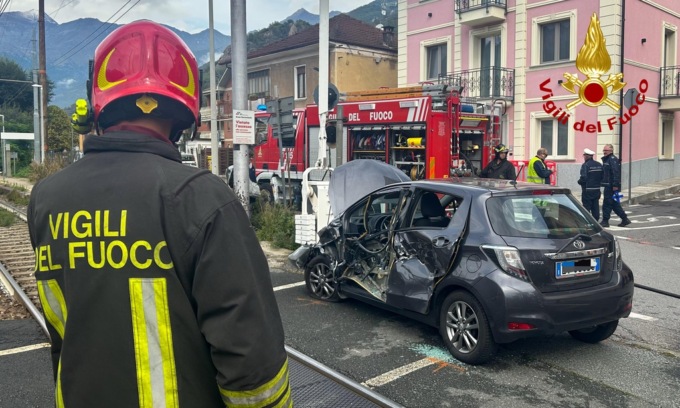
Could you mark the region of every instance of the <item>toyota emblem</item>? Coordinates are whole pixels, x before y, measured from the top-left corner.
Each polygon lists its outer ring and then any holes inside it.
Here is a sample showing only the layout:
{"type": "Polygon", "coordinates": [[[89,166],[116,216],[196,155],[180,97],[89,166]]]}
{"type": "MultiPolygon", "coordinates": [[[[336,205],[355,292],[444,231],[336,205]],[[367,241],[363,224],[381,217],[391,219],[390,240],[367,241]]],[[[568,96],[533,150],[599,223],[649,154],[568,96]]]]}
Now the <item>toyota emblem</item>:
{"type": "Polygon", "coordinates": [[[578,249],[584,249],[585,247],[585,242],[581,240],[577,240],[573,242],[574,247],[578,249]]]}

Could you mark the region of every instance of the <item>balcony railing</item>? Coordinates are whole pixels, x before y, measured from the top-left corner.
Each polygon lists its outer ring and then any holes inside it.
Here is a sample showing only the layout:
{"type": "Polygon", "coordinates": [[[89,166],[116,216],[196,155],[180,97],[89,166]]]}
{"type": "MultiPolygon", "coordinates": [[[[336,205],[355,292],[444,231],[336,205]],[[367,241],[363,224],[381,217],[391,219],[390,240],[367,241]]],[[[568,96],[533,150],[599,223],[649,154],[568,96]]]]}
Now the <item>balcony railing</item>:
{"type": "Polygon", "coordinates": [[[456,10],[461,23],[472,26],[495,24],[505,21],[505,16],[507,12],[507,0],[456,0],[456,10]]]}
{"type": "Polygon", "coordinates": [[[660,98],[664,98],[673,97],[675,98],[680,97],[680,66],[673,66],[671,67],[662,67],[660,70],[660,98]]]}
{"type": "Polygon", "coordinates": [[[514,101],[514,90],[515,86],[514,73],[514,69],[492,67],[488,68],[480,68],[460,71],[438,76],[438,82],[441,84],[460,86],[464,87],[460,95],[465,98],[486,99],[502,99],[510,101],[514,101]]]}

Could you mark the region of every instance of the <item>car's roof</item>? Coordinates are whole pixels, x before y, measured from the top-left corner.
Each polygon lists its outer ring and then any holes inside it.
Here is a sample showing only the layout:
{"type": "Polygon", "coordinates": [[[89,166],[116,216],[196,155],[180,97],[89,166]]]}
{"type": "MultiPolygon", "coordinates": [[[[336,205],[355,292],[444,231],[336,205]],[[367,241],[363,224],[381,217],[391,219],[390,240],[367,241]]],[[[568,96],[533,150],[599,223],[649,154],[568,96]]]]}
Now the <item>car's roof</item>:
{"type": "Polygon", "coordinates": [[[516,182],[499,179],[475,178],[463,178],[453,177],[439,179],[421,180],[403,183],[418,186],[444,189],[455,186],[458,189],[463,189],[472,193],[478,194],[487,192],[492,194],[497,193],[508,193],[512,194],[517,193],[523,193],[528,194],[539,191],[548,191],[552,193],[569,193],[570,189],[562,187],[518,181],[516,182]]]}

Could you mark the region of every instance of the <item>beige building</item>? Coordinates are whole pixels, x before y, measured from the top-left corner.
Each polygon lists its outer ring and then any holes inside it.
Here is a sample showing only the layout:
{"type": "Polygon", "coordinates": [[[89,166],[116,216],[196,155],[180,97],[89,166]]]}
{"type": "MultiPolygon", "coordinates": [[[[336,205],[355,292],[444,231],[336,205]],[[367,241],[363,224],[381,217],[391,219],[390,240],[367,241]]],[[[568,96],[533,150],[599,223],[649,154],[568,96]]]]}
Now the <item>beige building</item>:
{"type": "MultiPolygon", "coordinates": [[[[336,86],[341,93],[376,88],[397,86],[397,54],[396,37],[391,27],[377,28],[355,19],[344,13],[329,19],[329,82],[336,86]]],[[[258,106],[272,99],[294,96],[297,109],[314,103],[313,93],[318,84],[319,76],[319,24],[292,35],[284,39],[248,53],[248,88],[250,109],[256,110],[258,106]]],[[[217,63],[228,67],[224,80],[218,85],[223,93],[224,112],[222,118],[225,146],[229,147],[232,143],[231,110],[231,55],[225,53],[217,63]]],[[[204,125],[210,126],[209,117],[204,117],[204,125]]],[[[209,136],[209,131],[201,133],[209,136]]]]}

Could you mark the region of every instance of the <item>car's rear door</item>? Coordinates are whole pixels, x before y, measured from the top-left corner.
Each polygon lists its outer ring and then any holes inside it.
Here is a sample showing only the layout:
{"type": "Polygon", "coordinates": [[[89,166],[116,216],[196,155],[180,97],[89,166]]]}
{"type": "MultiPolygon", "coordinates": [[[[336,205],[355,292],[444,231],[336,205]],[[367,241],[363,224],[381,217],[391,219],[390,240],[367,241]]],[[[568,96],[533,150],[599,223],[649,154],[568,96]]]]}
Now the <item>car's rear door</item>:
{"type": "Polygon", "coordinates": [[[471,195],[460,192],[455,193],[433,189],[415,188],[408,205],[403,211],[399,224],[395,226],[392,245],[394,260],[388,281],[386,301],[389,305],[426,314],[430,300],[436,285],[452,268],[467,227],[471,203],[471,195]],[[444,227],[434,216],[431,224],[416,221],[424,218],[420,207],[422,196],[435,193],[449,221],[444,227]]]}

